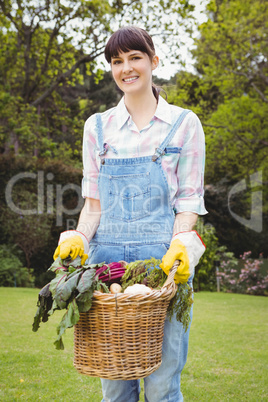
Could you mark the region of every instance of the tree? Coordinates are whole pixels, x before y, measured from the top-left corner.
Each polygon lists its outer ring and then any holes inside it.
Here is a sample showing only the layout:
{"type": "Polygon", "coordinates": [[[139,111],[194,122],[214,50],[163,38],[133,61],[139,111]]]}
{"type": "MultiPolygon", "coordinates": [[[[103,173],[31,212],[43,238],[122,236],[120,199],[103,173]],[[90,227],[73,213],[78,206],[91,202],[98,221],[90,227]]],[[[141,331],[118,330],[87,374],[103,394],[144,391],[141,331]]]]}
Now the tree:
{"type": "Polygon", "coordinates": [[[199,26],[200,37],[195,41],[196,49],[192,52],[197,61],[196,65],[197,69],[207,81],[208,80],[221,86],[221,90],[227,99],[234,96],[241,95],[245,92],[256,96],[266,103],[268,102],[267,95],[267,85],[268,81],[267,76],[268,63],[267,58],[267,20],[268,8],[267,3],[263,0],[246,0],[242,2],[238,0],[211,0],[207,6],[208,20],[199,26]]]}
{"type": "Polygon", "coordinates": [[[1,193],[0,200],[0,222],[1,226],[0,243],[6,245],[11,249],[16,245],[16,249],[22,252],[16,254],[24,266],[34,268],[34,274],[36,278],[36,284],[43,285],[45,281],[40,282],[40,276],[44,274],[53,261],[53,254],[59,238],[59,234],[67,228],[73,230],[72,224],[76,226],[83,201],[80,188],[82,176],[81,169],[77,169],[71,166],[64,165],[62,161],[12,157],[6,155],[0,157],[0,187],[6,190],[1,193]]]}
{"type": "Polygon", "coordinates": [[[235,180],[247,177],[254,172],[261,169],[266,176],[267,164],[268,92],[267,86],[268,60],[267,24],[268,10],[267,2],[260,0],[246,0],[242,2],[238,0],[211,0],[207,7],[209,17],[207,22],[199,26],[200,36],[196,41],[196,48],[193,53],[197,61],[196,66],[198,72],[202,78],[203,85],[211,87],[217,85],[222,95],[222,100],[216,110],[210,110],[205,121],[207,145],[207,177],[209,181],[227,176],[235,180]]]}
{"type": "Polygon", "coordinates": [[[34,282],[33,269],[29,269],[23,266],[20,260],[16,255],[17,251],[13,245],[13,247],[9,247],[5,245],[0,245],[0,258],[1,262],[0,271],[0,286],[15,287],[34,287],[34,282]]]}
{"type": "Polygon", "coordinates": [[[206,219],[216,227],[219,239],[238,255],[244,251],[252,251],[255,256],[262,252],[267,253],[267,243],[265,239],[267,209],[268,157],[267,149],[268,113],[268,99],[267,78],[268,68],[267,27],[268,7],[267,2],[260,0],[246,1],[232,0],[213,0],[208,3],[208,21],[199,27],[200,36],[196,41],[196,48],[193,53],[196,59],[196,65],[197,71],[201,78],[201,86],[217,86],[220,92],[219,102],[215,110],[209,109],[203,124],[205,129],[207,146],[206,171],[206,182],[210,184],[207,191],[207,199],[212,211],[206,219]],[[258,208],[262,209],[262,226],[257,231],[253,228],[244,226],[245,219],[239,223],[230,212],[231,208],[236,211],[237,215],[251,219],[252,198],[257,191],[262,194],[262,204],[258,208]],[[247,191],[236,193],[235,197],[229,198],[234,187],[244,182],[247,184],[247,191]],[[259,182],[251,186],[251,176],[259,175],[259,182]]]}
{"type": "Polygon", "coordinates": [[[2,152],[38,156],[63,155],[69,157],[69,151],[73,152],[72,158],[80,159],[83,108],[91,105],[87,101],[86,90],[78,91],[93,73],[98,81],[101,77],[97,67],[98,58],[103,52],[105,43],[112,30],[125,23],[136,23],[149,29],[152,34],[162,37],[174,50],[179,38],[178,33],[184,26],[189,32],[191,28],[187,17],[192,15],[193,7],[188,2],[172,0],[167,2],[135,1],[84,0],[78,1],[42,0],[38,2],[21,0],[0,0],[1,18],[0,40],[2,49],[0,59],[0,74],[2,78],[0,82],[0,96],[1,126],[0,135],[2,146],[2,152]],[[158,14],[164,16],[159,24],[158,14]]]}
{"type": "Polygon", "coordinates": [[[208,2],[207,9],[208,20],[199,26],[199,36],[195,41],[196,46],[193,52],[196,62],[196,73],[180,72],[176,75],[177,79],[176,85],[168,89],[169,100],[178,105],[191,109],[198,114],[202,122],[206,137],[206,160],[205,179],[206,185],[205,200],[209,213],[204,219],[216,228],[218,240],[238,256],[245,251],[251,250],[256,258],[262,252],[267,253],[267,206],[268,160],[267,156],[268,108],[267,100],[268,96],[267,83],[268,62],[267,51],[267,23],[268,11],[267,2],[260,0],[246,1],[232,0],[213,0],[208,2]],[[259,232],[241,223],[251,219],[252,198],[256,192],[262,193],[262,227],[259,232]],[[240,183],[246,183],[247,188],[231,197],[232,191],[240,183]],[[251,186],[251,178],[255,175],[259,175],[259,182],[251,186]],[[246,219],[238,222],[231,211],[246,219]]]}
{"type": "Polygon", "coordinates": [[[36,196],[28,191],[22,190],[18,195],[17,193],[15,199],[16,206],[23,212],[17,213],[6,207],[2,212],[6,215],[0,219],[5,222],[4,231],[10,239],[10,243],[15,245],[21,249],[24,254],[27,268],[31,268],[32,266],[31,262],[32,256],[42,249],[49,239],[52,225],[52,216],[47,214],[25,214],[23,211],[31,208],[34,203],[36,204],[36,196]]]}
{"type": "Polygon", "coordinates": [[[201,121],[205,121],[212,112],[216,110],[222,99],[222,96],[220,90],[216,84],[208,85],[204,82],[202,76],[194,73],[182,70],[177,73],[164,87],[168,95],[168,100],[169,102],[181,107],[190,109],[197,114],[201,121]]]}

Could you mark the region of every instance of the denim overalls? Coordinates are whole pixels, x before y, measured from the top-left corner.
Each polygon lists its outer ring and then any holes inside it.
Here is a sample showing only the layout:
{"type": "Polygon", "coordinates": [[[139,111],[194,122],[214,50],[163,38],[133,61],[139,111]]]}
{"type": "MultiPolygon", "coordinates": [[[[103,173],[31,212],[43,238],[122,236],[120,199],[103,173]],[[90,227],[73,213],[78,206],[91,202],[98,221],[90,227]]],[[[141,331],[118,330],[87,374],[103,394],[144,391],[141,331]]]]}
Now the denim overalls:
{"type": "MultiPolygon", "coordinates": [[[[101,116],[97,113],[97,129],[100,152],[101,164],[98,181],[101,209],[101,217],[99,226],[90,244],[89,263],[110,262],[124,260],[128,262],[147,259],[154,257],[161,260],[169,247],[173,232],[175,215],[171,204],[167,180],[161,165],[161,156],[166,153],[174,152],[179,153],[181,149],[176,147],[167,147],[189,110],[184,110],[172,127],[168,135],[156,150],[154,155],[134,158],[108,158],[104,157],[108,150],[117,151],[103,142],[101,116]]],[[[180,390],[180,374],[186,362],[188,345],[189,330],[185,333],[181,324],[174,318],[171,322],[166,319],[164,333],[163,354],[161,367],[152,374],[144,379],[145,402],[162,402],[166,401],[177,402],[183,400],[180,390]]],[[[128,381],[102,380],[103,401],[116,402],[137,402],[139,398],[139,381],[134,380],[128,381]]]]}

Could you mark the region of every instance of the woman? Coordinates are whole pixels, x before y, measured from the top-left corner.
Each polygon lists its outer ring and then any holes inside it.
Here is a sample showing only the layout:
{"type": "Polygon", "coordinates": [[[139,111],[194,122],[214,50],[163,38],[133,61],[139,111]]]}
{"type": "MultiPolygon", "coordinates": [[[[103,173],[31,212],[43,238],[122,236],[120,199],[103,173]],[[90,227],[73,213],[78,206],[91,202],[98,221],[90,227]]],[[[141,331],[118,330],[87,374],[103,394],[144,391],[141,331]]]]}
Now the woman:
{"type": "MultiPolygon", "coordinates": [[[[117,106],[103,113],[91,116],[85,123],[83,149],[84,175],[82,185],[82,194],[85,199],[85,204],[81,212],[77,231],[68,231],[61,234],[59,245],[54,256],[64,258],[70,255],[74,258],[79,254],[84,262],[88,258],[89,263],[108,262],[123,260],[128,262],[147,259],[151,257],[162,259],[161,267],[167,274],[177,258],[181,261],[174,281],[192,283],[194,268],[205,248],[197,233],[192,230],[197,220],[197,216],[206,213],[203,197],[204,155],[204,134],[199,120],[193,112],[168,104],[159,94],[159,90],[152,84],[152,71],[157,68],[159,61],[151,38],[146,31],[136,27],[124,27],[115,32],[108,41],[105,50],[105,58],[111,65],[113,79],[124,95],[117,106]]],[[[166,320],[164,332],[162,367],[144,379],[145,401],[153,402],[168,401],[177,402],[183,400],[180,388],[180,374],[186,362],[188,345],[189,330],[185,333],[181,324],[174,318],[171,322],[166,320]]],[[[103,401],[118,402],[135,402],[139,400],[139,381],[124,381],[102,380],[103,401]]]]}

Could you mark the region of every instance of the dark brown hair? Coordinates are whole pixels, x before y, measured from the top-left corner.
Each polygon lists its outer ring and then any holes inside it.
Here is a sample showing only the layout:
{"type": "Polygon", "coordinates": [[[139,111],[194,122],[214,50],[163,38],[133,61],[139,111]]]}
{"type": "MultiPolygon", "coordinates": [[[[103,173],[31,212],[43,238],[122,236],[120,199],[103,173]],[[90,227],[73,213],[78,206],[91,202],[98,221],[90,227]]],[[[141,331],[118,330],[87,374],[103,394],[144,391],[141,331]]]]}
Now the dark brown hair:
{"type": "Polygon", "coordinates": [[[144,30],[138,27],[132,26],[128,26],[121,28],[112,34],[106,45],[104,53],[106,59],[108,63],[112,63],[111,62],[112,57],[117,57],[120,52],[127,52],[133,50],[138,50],[144,53],[147,53],[151,61],[155,54],[155,50],[153,42],[151,36],[144,30]]]}
{"type": "MultiPolygon", "coordinates": [[[[152,62],[153,57],[155,54],[155,49],[153,41],[150,35],[143,29],[138,27],[132,26],[127,26],[121,28],[114,32],[108,41],[105,48],[104,54],[106,59],[109,64],[111,63],[111,59],[118,56],[120,52],[127,52],[133,50],[138,50],[148,55],[152,62]]],[[[158,101],[159,93],[162,89],[158,87],[154,84],[152,84],[152,89],[155,97],[158,101]]]]}

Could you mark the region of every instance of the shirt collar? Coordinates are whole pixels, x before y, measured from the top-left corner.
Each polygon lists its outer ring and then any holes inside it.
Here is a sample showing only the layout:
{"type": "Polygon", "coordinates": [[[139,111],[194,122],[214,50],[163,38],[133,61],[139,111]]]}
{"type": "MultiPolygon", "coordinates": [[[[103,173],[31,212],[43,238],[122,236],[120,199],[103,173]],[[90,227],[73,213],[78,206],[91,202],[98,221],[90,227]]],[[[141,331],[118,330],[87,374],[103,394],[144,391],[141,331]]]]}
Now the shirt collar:
{"type": "Polygon", "coordinates": [[[124,97],[122,97],[116,108],[116,118],[118,130],[120,130],[130,117],[130,115],[125,105],[124,101],[124,97]]]}
{"type": "Polygon", "coordinates": [[[155,113],[155,117],[169,124],[172,124],[172,118],[171,114],[170,105],[165,101],[161,95],[159,95],[159,98],[157,106],[155,113]]]}
{"type": "MultiPolygon", "coordinates": [[[[172,119],[170,107],[168,103],[159,95],[159,98],[156,110],[154,116],[155,117],[169,124],[172,124],[172,119]]],[[[123,126],[128,120],[131,117],[125,105],[124,101],[124,97],[122,97],[116,108],[116,113],[115,111],[116,116],[117,126],[119,130],[123,127],[123,126]]]]}

